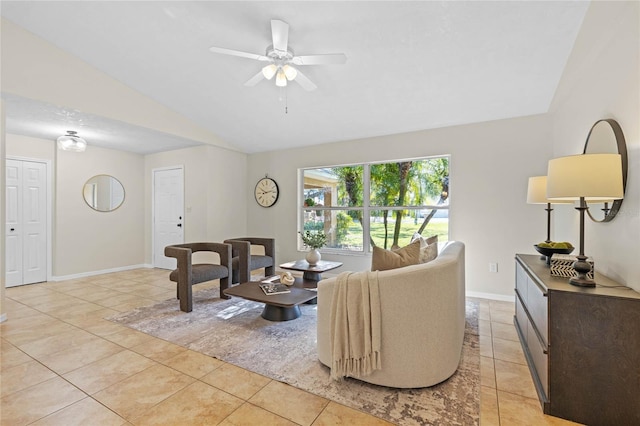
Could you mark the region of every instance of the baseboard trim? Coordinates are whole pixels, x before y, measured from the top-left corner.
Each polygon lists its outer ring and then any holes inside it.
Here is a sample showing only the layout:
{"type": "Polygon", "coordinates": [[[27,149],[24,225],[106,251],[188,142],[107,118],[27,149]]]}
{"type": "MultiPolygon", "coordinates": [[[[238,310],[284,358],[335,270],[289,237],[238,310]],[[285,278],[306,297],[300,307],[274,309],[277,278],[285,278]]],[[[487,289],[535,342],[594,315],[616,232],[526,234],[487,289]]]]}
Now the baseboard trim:
{"type": "Polygon", "coordinates": [[[7,319],[7,315],[5,314],[1,314],[0,317],[0,323],[5,322],[7,319]]]}
{"type": "Polygon", "coordinates": [[[489,293],[477,292],[466,292],[466,296],[469,297],[487,299],[501,301],[511,302],[515,302],[515,295],[506,295],[489,293]]]}
{"type": "Polygon", "coordinates": [[[153,266],[148,264],[140,264],[136,265],[132,265],[120,267],[94,271],[80,273],[60,276],[52,276],[50,281],[54,282],[87,277],[104,274],[116,272],[120,272],[129,270],[145,268],[153,268],[153,266]]]}

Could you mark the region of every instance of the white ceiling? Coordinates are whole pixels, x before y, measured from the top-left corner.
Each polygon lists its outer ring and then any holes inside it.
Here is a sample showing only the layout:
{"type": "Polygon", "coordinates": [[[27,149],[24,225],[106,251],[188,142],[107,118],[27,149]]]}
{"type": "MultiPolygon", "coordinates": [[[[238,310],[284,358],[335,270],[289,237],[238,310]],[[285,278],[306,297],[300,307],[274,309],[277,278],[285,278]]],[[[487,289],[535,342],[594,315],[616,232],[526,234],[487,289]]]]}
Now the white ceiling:
{"type": "MultiPolygon", "coordinates": [[[[183,115],[245,152],[258,152],[543,113],[547,112],[589,3],[584,1],[508,1],[250,2],[180,1],[54,2],[2,1],[2,16],[75,55],[114,78],[183,115]],[[242,84],[260,70],[262,63],[248,59],[209,53],[210,45],[263,54],[270,43],[270,19],[282,19],[290,24],[289,44],[297,54],[345,53],[348,58],[346,65],[306,66],[304,72],[319,88],[309,93],[293,82],[283,91],[267,80],[251,88],[242,84]]],[[[102,133],[99,145],[127,150],[129,136],[135,135],[137,152],[146,153],[198,143],[167,135],[166,145],[149,147],[140,140],[145,129],[93,116],[85,117],[82,111],[48,105],[5,94],[8,132],[28,135],[51,119],[59,119],[72,110],[72,118],[95,124],[96,135],[102,133]]]]}

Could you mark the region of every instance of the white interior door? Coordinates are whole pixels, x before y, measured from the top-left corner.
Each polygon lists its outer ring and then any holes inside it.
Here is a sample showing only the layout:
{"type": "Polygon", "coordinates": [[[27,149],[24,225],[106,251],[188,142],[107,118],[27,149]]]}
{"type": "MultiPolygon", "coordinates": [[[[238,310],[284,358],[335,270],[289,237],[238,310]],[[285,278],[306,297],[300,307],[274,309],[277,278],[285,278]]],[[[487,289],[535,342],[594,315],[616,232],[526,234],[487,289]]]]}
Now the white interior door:
{"type": "Polygon", "coordinates": [[[164,256],[164,248],[169,245],[184,243],[184,180],[182,168],[153,170],[153,192],[154,196],[153,207],[153,267],[168,269],[176,269],[176,259],[164,256]]]}
{"type": "Polygon", "coordinates": [[[7,160],[6,173],[6,287],[46,281],[47,273],[47,172],[45,163],[15,160],[7,160]]]}
{"type": "Polygon", "coordinates": [[[22,209],[22,162],[13,160],[7,160],[6,165],[6,227],[5,231],[6,239],[6,252],[5,279],[6,287],[11,287],[17,285],[22,284],[23,271],[22,262],[22,231],[21,227],[22,209]]]}

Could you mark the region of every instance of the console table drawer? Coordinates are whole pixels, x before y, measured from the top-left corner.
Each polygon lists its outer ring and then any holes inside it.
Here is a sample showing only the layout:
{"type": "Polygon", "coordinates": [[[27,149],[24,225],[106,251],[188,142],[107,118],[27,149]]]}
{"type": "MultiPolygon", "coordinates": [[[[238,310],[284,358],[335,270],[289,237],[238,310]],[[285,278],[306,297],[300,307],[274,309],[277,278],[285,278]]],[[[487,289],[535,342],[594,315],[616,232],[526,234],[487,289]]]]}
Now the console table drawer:
{"type": "Polygon", "coordinates": [[[529,323],[528,317],[520,299],[519,293],[517,293],[516,300],[516,322],[520,332],[526,342],[528,333],[528,328],[527,324],[529,323]]]}
{"type": "Polygon", "coordinates": [[[543,346],[535,333],[530,322],[528,323],[527,342],[530,354],[534,364],[536,373],[545,395],[544,399],[548,399],[549,392],[548,379],[548,361],[547,348],[543,347],[543,346]]]}
{"type": "Polygon", "coordinates": [[[527,295],[526,306],[536,329],[543,341],[545,346],[549,344],[548,335],[548,300],[546,295],[530,276],[527,276],[527,295]]]}
{"type": "Polygon", "coordinates": [[[527,277],[528,277],[527,273],[522,266],[516,263],[516,289],[521,297],[526,303],[527,297],[527,277]]]}

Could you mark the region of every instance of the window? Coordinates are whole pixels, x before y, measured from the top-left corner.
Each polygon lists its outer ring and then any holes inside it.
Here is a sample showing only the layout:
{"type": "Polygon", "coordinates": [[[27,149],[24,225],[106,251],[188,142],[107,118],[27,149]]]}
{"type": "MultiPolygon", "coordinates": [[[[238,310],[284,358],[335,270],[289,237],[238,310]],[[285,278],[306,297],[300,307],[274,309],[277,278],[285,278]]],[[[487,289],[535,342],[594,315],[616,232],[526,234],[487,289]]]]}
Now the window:
{"type": "Polygon", "coordinates": [[[449,181],[449,156],[442,156],[381,163],[373,163],[306,169],[301,170],[302,184],[299,230],[323,230],[328,236],[325,250],[339,252],[369,252],[373,246],[388,248],[407,245],[415,231],[427,236],[437,234],[440,241],[448,241],[449,181]]]}

